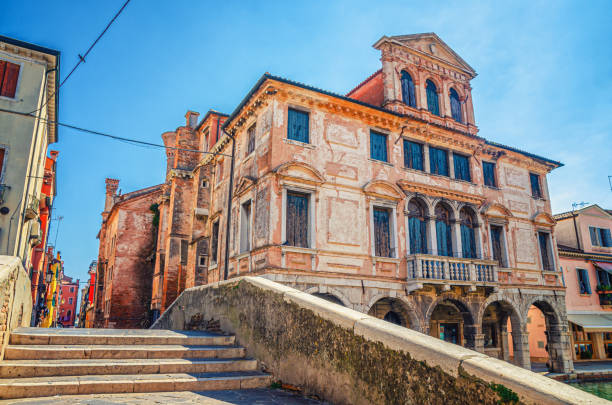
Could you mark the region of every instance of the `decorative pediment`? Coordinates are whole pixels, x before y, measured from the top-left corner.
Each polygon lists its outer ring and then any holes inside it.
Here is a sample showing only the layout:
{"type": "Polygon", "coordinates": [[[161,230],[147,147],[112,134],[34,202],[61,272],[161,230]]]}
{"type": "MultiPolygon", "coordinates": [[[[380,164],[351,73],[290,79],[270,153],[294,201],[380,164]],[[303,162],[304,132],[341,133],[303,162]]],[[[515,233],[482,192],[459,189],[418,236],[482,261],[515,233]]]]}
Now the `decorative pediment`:
{"type": "Polygon", "coordinates": [[[554,226],[556,223],[555,219],[548,213],[541,211],[540,211],[533,215],[531,219],[535,224],[539,225],[550,226],[554,226]]]}
{"type": "Polygon", "coordinates": [[[501,204],[493,202],[489,202],[484,205],[481,209],[481,213],[489,217],[508,218],[513,216],[510,210],[501,204]]]}
{"type": "Polygon", "coordinates": [[[451,200],[460,201],[479,206],[484,202],[484,198],[480,196],[440,187],[433,186],[421,183],[413,182],[406,180],[400,180],[397,184],[406,193],[414,193],[426,195],[432,197],[439,197],[451,200]]]}
{"type": "Polygon", "coordinates": [[[235,192],[234,193],[236,197],[239,197],[249,190],[256,182],[256,179],[250,176],[242,176],[237,183],[235,188],[235,192]]]}
{"type": "Polygon", "coordinates": [[[387,199],[391,200],[398,201],[402,200],[405,196],[401,189],[396,185],[385,180],[374,180],[364,185],[363,190],[365,194],[373,197],[387,199]]]}
{"type": "Polygon", "coordinates": [[[324,176],[317,170],[311,166],[303,162],[291,161],[278,166],[274,171],[281,179],[287,179],[303,183],[319,185],[325,182],[324,176]]]}

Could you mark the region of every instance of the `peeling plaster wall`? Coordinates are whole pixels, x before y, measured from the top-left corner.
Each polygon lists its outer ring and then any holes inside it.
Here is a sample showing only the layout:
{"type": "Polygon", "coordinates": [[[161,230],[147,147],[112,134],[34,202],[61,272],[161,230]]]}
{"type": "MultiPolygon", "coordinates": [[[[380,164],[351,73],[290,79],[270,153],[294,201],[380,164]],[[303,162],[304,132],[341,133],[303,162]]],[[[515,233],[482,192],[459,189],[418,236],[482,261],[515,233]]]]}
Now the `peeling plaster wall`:
{"type": "Polygon", "coordinates": [[[26,327],[30,325],[32,309],[32,303],[30,291],[30,280],[25,270],[22,265],[19,257],[7,256],[0,256],[0,360],[2,360],[4,355],[4,350],[9,341],[9,336],[11,331],[18,327],[26,327]]]}

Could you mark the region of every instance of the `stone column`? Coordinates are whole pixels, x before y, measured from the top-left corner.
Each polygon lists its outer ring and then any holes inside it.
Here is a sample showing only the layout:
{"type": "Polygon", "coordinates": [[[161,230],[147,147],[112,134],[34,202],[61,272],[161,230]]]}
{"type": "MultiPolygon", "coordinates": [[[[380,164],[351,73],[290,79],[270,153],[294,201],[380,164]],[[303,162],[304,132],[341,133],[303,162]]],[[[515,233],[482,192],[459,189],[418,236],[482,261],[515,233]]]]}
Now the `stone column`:
{"type": "Polygon", "coordinates": [[[474,324],[470,325],[464,324],[465,347],[478,352],[484,353],[484,336],[481,325],[474,324]]]}
{"type": "Polygon", "coordinates": [[[427,234],[429,249],[429,253],[433,255],[438,255],[437,248],[436,230],[435,221],[435,217],[426,217],[427,225],[427,234]]]}
{"type": "Polygon", "coordinates": [[[462,257],[462,247],[461,236],[460,221],[455,219],[451,221],[451,233],[453,241],[452,246],[453,244],[453,257],[462,257]]]}
{"type": "Polygon", "coordinates": [[[447,151],[448,157],[449,173],[449,177],[451,178],[455,178],[454,165],[454,159],[453,152],[450,150],[447,151]]]}
{"type": "Polygon", "coordinates": [[[548,347],[549,355],[552,361],[552,367],[554,372],[565,373],[571,372],[573,369],[573,362],[571,358],[569,333],[567,331],[567,323],[563,324],[551,321],[552,322],[548,322],[548,347]]]}
{"type": "Polygon", "coordinates": [[[602,331],[597,333],[591,333],[592,338],[593,350],[593,358],[598,359],[606,359],[606,355],[604,347],[603,339],[603,335],[602,331]]]}
{"type": "Polygon", "coordinates": [[[499,342],[502,354],[502,359],[505,361],[509,361],[510,357],[509,346],[507,322],[501,322],[500,325],[500,333],[499,342]]]}
{"type": "Polygon", "coordinates": [[[531,370],[529,343],[528,337],[529,335],[526,326],[522,326],[520,331],[512,330],[513,349],[514,355],[514,364],[518,366],[526,369],[531,370]]]}

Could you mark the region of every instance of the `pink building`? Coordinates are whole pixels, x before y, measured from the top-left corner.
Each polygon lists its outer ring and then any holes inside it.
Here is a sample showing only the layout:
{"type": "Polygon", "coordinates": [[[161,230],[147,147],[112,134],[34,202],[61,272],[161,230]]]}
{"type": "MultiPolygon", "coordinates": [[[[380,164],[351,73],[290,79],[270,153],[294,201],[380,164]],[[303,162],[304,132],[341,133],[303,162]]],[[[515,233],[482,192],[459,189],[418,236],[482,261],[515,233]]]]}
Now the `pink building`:
{"type": "Polygon", "coordinates": [[[566,302],[574,360],[607,359],[612,358],[612,242],[611,234],[612,224],[612,210],[605,210],[595,204],[579,210],[555,215],[557,221],[556,232],[560,260],[566,285],[566,302]]]}

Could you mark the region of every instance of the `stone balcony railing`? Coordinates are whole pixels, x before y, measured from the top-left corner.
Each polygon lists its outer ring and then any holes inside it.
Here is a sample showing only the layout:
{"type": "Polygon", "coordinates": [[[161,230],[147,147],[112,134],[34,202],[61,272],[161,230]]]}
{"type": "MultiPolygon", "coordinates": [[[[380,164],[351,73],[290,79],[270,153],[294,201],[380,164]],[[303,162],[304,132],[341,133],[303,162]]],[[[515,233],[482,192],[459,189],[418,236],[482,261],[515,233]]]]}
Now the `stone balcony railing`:
{"type": "Polygon", "coordinates": [[[439,284],[444,285],[445,289],[450,289],[450,285],[469,285],[471,290],[475,290],[479,286],[494,286],[498,284],[498,261],[478,259],[449,257],[424,254],[414,254],[407,257],[407,281],[411,284],[416,284],[416,288],[421,288],[423,284],[439,284]]]}

